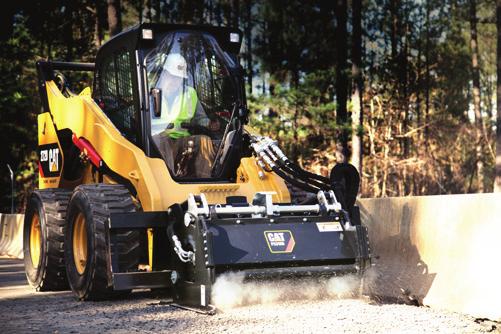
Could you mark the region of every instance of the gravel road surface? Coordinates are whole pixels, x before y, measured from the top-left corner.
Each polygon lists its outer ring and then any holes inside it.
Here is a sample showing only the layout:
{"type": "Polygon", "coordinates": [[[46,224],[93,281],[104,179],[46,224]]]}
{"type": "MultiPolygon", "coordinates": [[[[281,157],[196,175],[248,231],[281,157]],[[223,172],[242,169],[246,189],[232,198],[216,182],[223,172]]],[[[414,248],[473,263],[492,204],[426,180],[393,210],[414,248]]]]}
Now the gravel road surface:
{"type": "Polygon", "coordinates": [[[2,258],[0,262],[0,333],[175,333],[365,333],[474,333],[499,332],[495,323],[477,320],[468,316],[456,313],[406,305],[377,303],[367,298],[309,300],[305,301],[276,301],[262,305],[250,305],[228,308],[212,316],[204,315],[176,308],[148,292],[135,292],[128,299],[103,302],[78,302],[70,292],[57,292],[35,293],[26,283],[22,261],[2,258]]]}

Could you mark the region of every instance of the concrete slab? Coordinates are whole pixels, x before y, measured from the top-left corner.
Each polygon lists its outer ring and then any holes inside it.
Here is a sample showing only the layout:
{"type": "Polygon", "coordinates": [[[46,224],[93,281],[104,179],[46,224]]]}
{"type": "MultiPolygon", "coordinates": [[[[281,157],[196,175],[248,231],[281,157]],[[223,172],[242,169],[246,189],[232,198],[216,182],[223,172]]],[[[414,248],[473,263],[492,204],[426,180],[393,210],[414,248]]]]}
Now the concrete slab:
{"type": "Polygon", "coordinates": [[[20,214],[0,214],[0,255],[23,259],[23,225],[24,215],[20,214]]]}
{"type": "Polygon", "coordinates": [[[410,299],[427,306],[465,313],[477,317],[501,321],[501,259],[501,194],[469,194],[464,195],[429,196],[398,198],[366,199],[360,200],[362,221],[368,225],[375,269],[370,288],[375,295],[399,299],[410,299]]]}

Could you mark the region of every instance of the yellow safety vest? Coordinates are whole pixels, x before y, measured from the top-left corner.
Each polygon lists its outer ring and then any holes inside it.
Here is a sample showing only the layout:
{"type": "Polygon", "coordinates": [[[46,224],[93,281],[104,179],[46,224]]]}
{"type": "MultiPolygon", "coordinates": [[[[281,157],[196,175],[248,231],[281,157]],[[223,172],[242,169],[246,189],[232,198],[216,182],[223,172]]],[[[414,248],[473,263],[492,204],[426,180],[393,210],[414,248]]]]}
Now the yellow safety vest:
{"type": "Polygon", "coordinates": [[[195,89],[191,87],[186,87],[186,91],[184,91],[180,94],[176,96],[170,110],[169,109],[164,99],[162,102],[162,110],[167,112],[167,116],[170,125],[171,122],[175,127],[168,129],[164,131],[169,137],[175,139],[188,136],[190,135],[189,131],[181,127],[181,123],[189,123],[195,115],[196,107],[198,102],[198,98],[195,89]]]}

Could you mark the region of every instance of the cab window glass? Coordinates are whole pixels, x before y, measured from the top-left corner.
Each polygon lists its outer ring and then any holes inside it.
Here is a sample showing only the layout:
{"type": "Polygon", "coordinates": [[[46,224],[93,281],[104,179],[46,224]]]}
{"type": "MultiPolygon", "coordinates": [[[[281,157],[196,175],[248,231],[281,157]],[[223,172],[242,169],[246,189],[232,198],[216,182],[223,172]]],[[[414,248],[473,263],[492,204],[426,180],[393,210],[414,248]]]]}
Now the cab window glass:
{"type": "Polygon", "coordinates": [[[100,106],[121,133],[129,140],[135,143],[137,140],[137,113],[134,98],[132,75],[134,69],[132,65],[131,54],[126,50],[122,50],[117,52],[103,61],[99,70],[100,73],[98,85],[99,95],[97,101],[100,106]]]}
{"type": "Polygon", "coordinates": [[[220,48],[216,40],[208,34],[193,31],[191,32],[172,32],[166,35],[156,48],[151,51],[145,58],[150,96],[150,119],[152,139],[174,176],[202,178],[210,177],[215,158],[233,113],[237,94],[236,85],[229,70],[236,65],[220,48]]]}

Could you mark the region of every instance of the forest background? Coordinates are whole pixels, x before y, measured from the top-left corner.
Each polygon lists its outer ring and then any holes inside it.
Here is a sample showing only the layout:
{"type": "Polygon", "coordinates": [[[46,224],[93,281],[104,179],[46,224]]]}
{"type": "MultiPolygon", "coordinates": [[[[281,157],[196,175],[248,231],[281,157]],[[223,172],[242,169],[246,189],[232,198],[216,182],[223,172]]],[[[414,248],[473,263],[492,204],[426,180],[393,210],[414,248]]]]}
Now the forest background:
{"type": "Polygon", "coordinates": [[[92,62],[98,48],[111,36],[139,22],[188,23],[238,27],[245,33],[240,60],[246,74],[246,86],[252,125],[278,141],[289,155],[307,169],[326,175],[336,162],[351,161],[362,174],[361,197],[405,196],[499,191],[501,187],[501,90],[500,78],[501,0],[234,0],[204,0],[182,1],[152,0],[20,0],[3,6],[0,17],[0,134],[0,212],[9,212],[11,208],[11,188],[8,164],[13,168],[15,181],[15,211],[22,212],[28,192],[36,186],[38,178],[36,148],[37,140],[36,117],[41,110],[37,87],[35,62],[40,59],[92,62]]]}

